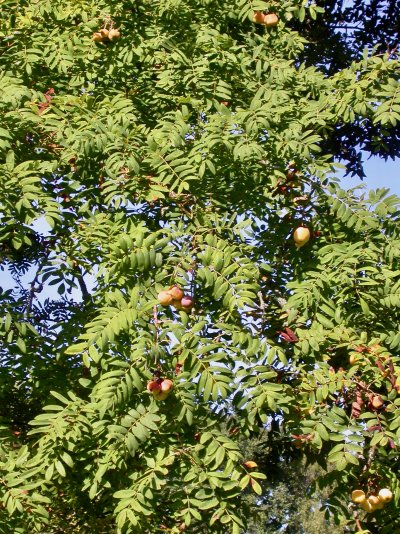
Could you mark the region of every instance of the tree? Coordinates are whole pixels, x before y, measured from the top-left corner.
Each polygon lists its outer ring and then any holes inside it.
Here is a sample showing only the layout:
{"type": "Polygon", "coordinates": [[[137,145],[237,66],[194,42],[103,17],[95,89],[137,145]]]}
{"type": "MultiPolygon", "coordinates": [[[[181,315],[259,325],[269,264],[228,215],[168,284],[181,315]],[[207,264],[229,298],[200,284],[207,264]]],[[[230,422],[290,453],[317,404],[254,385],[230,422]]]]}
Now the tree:
{"type": "Polygon", "coordinates": [[[319,20],[320,6],[295,0],[282,2],[190,0],[127,1],[53,0],[39,2],[11,0],[1,3],[1,174],[1,268],[12,272],[18,291],[1,291],[1,377],[2,419],[0,468],[2,475],[0,532],[79,532],[246,532],[246,514],[241,509],[248,489],[260,495],[266,474],[245,459],[239,444],[266,426],[276,449],[293,446],[326,470],[319,483],[333,488],[325,508],[336,520],[383,533],[394,531],[400,494],[398,478],[399,402],[399,200],[383,189],[368,194],[342,191],[334,177],[334,155],[323,149],[338,125],[367,121],[393,132],[399,118],[398,61],[390,54],[368,54],[332,75],[304,62],[305,38],[288,26],[294,21],[319,20]],[[352,490],[361,488],[368,494],[390,487],[395,499],[372,514],[349,502],[352,490]],[[194,307],[158,304],[157,295],[176,285],[195,301],[194,307]],[[277,27],[252,22],[256,10],[279,14],[277,27]],[[297,227],[309,228],[309,241],[294,242],[293,233],[297,227]],[[173,381],[173,390],[158,396],[164,379],[173,381]],[[56,288],[59,298],[41,297],[48,286],[56,288]],[[93,292],[87,288],[92,276],[96,279],[93,292]]]}
{"type": "MultiPolygon", "coordinates": [[[[359,61],[363,56],[365,50],[374,50],[378,55],[387,53],[390,57],[398,58],[398,49],[400,41],[400,6],[395,0],[357,0],[350,2],[332,0],[316,1],[316,6],[324,8],[324,12],[319,15],[317,24],[311,18],[300,21],[296,18],[290,25],[308,40],[300,58],[309,66],[315,66],[330,75],[349,67],[353,61],[359,61]]],[[[325,136],[321,148],[326,152],[333,154],[346,164],[347,172],[365,177],[362,158],[362,151],[381,156],[386,159],[400,157],[400,138],[399,125],[391,123],[389,129],[384,121],[374,121],[362,114],[364,116],[353,117],[351,121],[338,121],[331,135],[325,136]]]]}
{"type": "Polygon", "coordinates": [[[324,472],[317,463],[306,463],[301,450],[291,447],[289,443],[283,445],[282,440],[276,439],[272,441],[270,436],[271,428],[267,432],[264,428],[259,435],[253,436],[244,441],[241,448],[245,457],[254,459],[262,472],[268,473],[267,479],[261,482],[262,490],[261,496],[256,495],[249,489],[243,499],[244,510],[248,518],[247,531],[251,534],[266,534],[280,532],[287,534],[324,534],[328,532],[343,533],[344,529],[334,523],[332,517],[326,517],[320,505],[329,499],[332,488],[326,487],[322,492],[313,490],[314,483],[324,472]],[[274,443],[280,443],[279,448],[274,443]]]}

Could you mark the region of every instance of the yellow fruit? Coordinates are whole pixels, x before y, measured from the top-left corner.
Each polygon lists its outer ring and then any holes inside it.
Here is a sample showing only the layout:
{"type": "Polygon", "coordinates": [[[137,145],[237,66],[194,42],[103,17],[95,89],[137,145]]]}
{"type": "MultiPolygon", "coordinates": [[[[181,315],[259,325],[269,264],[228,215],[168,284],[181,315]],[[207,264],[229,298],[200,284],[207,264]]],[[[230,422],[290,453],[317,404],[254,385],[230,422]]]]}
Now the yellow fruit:
{"type": "Polygon", "coordinates": [[[254,468],[258,467],[257,463],[253,461],[246,461],[245,463],[244,461],[244,466],[248,468],[254,468]]]}
{"type": "Polygon", "coordinates": [[[178,310],[182,310],[183,308],[180,300],[177,300],[173,299],[170,304],[173,306],[178,310]]]}
{"type": "Polygon", "coordinates": [[[355,354],[351,354],[349,358],[349,362],[351,366],[352,365],[356,364],[356,363],[358,359],[356,355],[355,354]]]}
{"type": "Polygon", "coordinates": [[[164,379],[161,383],[161,391],[165,392],[169,392],[173,389],[174,385],[171,379],[164,379]]]}
{"type": "Polygon", "coordinates": [[[311,236],[310,230],[308,228],[304,227],[299,227],[294,231],[293,236],[297,249],[305,245],[309,240],[311,236]]]}
{"type": "Polygon", "coordinates": [[[392,492],[391,490],[387,488],[384,488],[380,490],[378,494],[379,499],[384,503],[390,502],[392,500],[393,496],[392,492]]]}
{"type": "Polygon", "coordinates": [[[379,500],[378,504],[373,505],[374,510],[379,510],[384,508],[384,504],[383,502],[379,500]]]}
{"type": "Polygon", "coordinates": [[[374,395],[371,401],[371,405],[372,403],[373,408],[378,409],[382,408],[383,404],[383,401],[380,395],[376,395],[375,397],[374,395]]]}
{"type": "Polygon", "coordinates": [[[380,501],[381,502],[378,496],[374,495],[370,495],[368,498],[368,502],[372,505],[374,506],[379,505],[380,501]]]}
{"type": "Polygon", "coordinates": [[[121,35],[119,31],[120,30],[115,29],[111,29],[108,34],[108,38],[112,41],[115,41],[119,39],[121,35]]]}
{"type": "Polygon", "coordinates": [[[164,392],[160,390],[155,390],[151,393],[153,394],[153,398],[158,401],[164,400],[168,397],[169,393],[170,392],[164,392]]]}
{"type": "Polygon", "coordinates": [[[95,42],[102,42],[103,40],[103,38],[100,32],[95,32],[92,37],[92,40],[95,42]]]}
{"type": "Polygon", "coordinates": [[[359,504],[363,503],[366,499],[366,496],[364,491],[357,489],[359,490],[354,490],[351,495],[352,501],[359,504]]]}
{"type": "Polygon", "coordinates": [[[254,23],[263,24],[264,22],[264,14],[260,11],[255,11],[253,15],[253,21],[254,23]]]}
{"type": "Polygon", "coordinates": [[[374,507],[373,506],[368,500],[365,500],[361,503],[360,504],[361,508],[367,512],[370,513],[374,511],[374,507]]]}
{"type": "Polygon", "coordinates": [[[158,294],[157,298],[159,302],[162,306],[168,306],[173,300],[173,298],[171,294],[167,291],[162,291],[158,294]]]}
{"type": "Polygon", "coordinates": [[[265,15],[263,24],[267,26],[268,27],[273,27],[277,25],[279,21],[279,19],[277,15],[273,13],[271,13],[265,15]]]}

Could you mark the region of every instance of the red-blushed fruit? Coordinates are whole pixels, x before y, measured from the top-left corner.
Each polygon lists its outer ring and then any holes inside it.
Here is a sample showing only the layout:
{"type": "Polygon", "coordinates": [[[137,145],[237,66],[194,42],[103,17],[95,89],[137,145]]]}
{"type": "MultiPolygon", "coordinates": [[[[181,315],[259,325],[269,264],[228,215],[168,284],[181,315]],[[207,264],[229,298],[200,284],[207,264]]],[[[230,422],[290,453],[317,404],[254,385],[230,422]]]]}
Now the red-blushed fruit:
{"type": "Polygon", "coordinates": [[[182,308],[186,311],[190,311],[194,304],[194,299],[190,296],[185,294],[181,300],[181,302],[182,308]]]}
{"type": "Polygon", "coordinates": [[[274,13],[271,13],[264,15],[264,20],[263,24],[267,26],[268,27],[273,27],[277,25],[279,21],[279,20],[278,16],[274,13]]]}
{"type": "Polygon", "coordinates": [[[173,298],[171,294],[167,291],[162,291],[158,294],[157,298],[159,302],[162,306],[168,306],[173,300],[173,298]]]}
{"type": "Polygon", "coordinates": [[[257,463],[253,461],[245,461],[243,465],[248,468],[254,468],[258,467],[257,463]]]}
{"type": "Polygon", "coordinates": [[[168,293],[171,295],[174,300],[176,300],[180,301],[184,295],[184,291],[178,286],[177,285],[173,285],[168,289],[168,293]]]}
{"type": "Polygon", "coordinates": [[[253,22],[259,24],[263,24],[264,22],[264,13],[263,13],[260,11],[255,11],[253,15],[253,22]]]}
{"type": "Polygon", "coordinates": [[[364,502],[366,500],[366,496],[364,491],[359,489],[355,489],[357,490],[352,491],[351,497],[353,502],[360,504],[364,502]]]}
{"type": "Polygon", "coordinates": [[[379,491],[378,495],[379,499],[384,503],[390,502],[392,500],[393,496],[393,494],[391,490],[387,488],[383,488],[379,491]]]}
{"type": "Polygon", "coordinates": [[[153,397],[156,400],[160,400],[158,401],[164,400],[168,397],[174,386],[172,380],[168,379],[163,379],[158,382],[159,386],[159,388],[152,391],[153,397]]]}
{"type": "Polygon", "coordinates": [[[161,389],[161,385],[158,381],[154,380],[151,380],[147,385],[146,387],[149,392],[152,392],[157,391],[161,389]]]}
{"type": "Polygon", "coordinates": [[[309,240],[311,236],[310,230],[308,228],[304,227],[298,227],[294,232],[293,234],[293,238],[295,242],[297,248],[299,248],[305,245],[309,240]]]}
{"type": "Polygon", "coordinates": [[[99,33],[100,33],[103,39],[103,40],[107,40],[109,36],[109,30],[105,28],[102,28],[99,33]]]}

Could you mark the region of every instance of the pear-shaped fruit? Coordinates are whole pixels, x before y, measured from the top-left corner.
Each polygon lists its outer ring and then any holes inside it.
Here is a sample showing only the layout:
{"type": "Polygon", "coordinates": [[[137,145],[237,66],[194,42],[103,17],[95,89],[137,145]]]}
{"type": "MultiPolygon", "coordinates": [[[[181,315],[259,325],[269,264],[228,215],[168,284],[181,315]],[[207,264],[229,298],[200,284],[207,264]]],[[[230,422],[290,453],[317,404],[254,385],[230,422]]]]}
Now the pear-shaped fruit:
{"type": "Polygon", "coordinates": [[[168,289],[168,293],[171,295],[174,300],[176,300],[180,301],[184,295],[184,291],[178,286],[177,285],[173,285],[168,289]]]}
{"type": "Polygon", "coordinates": [[[152,393],[155,400],[165,400],[169,395],[174,385],[171,379],[163,379],[159,384],[159,389],[155,389],[152,393]]]}
{"type": "Polygon", "coordinates": [[[184,295],[181,300],[181,304],[182,308],[186,311],[190,311],[194,304],[194,300],[192,297],[188,295],[184,295]]]}
{"type": "Polygon", "coordinates": [[[149,381],[146,387],[148,391],[154,393],[152,392],[159,391],[161,388],[160,384],[159,382],[155,380],[150,380],[152,381],[149,381]]]}
{"type": "Polygon", "coordinates": [[[253,22],[259,24],[263,24],[264,22],[264,13],[263,13],[260,11],[255,11],[253,15],[253,22]]]}
{"type": "Polygon", "coordinates": [[[173,296],[168,292],[170,291],[162,291],[158,294],[157,298],[159,302],[162,306],[167,306],[172,303],[173,299],[173,296]]]}
{"type": "Polygon", "coordinates": [[[309,240],[311,236],[310,230],[308,228],[304,227],[299,227],[294,231],[293,236],[294,240],[297,248],[300,248],[306,244],[309,240]]]}
{"type": "Polygon", "coordinates": [[[160,401],[164,400],[168,397],[169,393],[170,392],[164,392],[160,390],[155,390],[153,393],[153,398],[158,401],[160,401]]]}
{"type": "Polygon", "coordinates": [[[374,395],[371,400],[371,404],[373,408],[378,409],[382,408],[383,404],[384,404],[381,396],[379,395],[374,395]]]}
{"type": "Polygon", "coordinates": [[[370,495],[368,498],[368,501],[371,505],[376,506],[381,502],[378,496],[374,495],[370,495]]]}
{"type": "Polygon", "coordinates": [[[171,302],[171,305],[175,307],[178,310],[182,310],[183,308],[181,304],[181,300],[177,300],[173,299],[171,302]]]}
{"type": "Polygon", "coordinates": [[[278,16],[274,13],[271,13],[264,15],[264,20],[263,24],[267,26],[268,27],[273,27],[277,25],[279,21],[279,20],[278,16]]]}
{"type": "Polygon", "coordinates": [[[379,492],[378,495],[379,499],[384,503],[390,502],[392,500],[393,496],[392,492],[390,489],[386,488],[382,488],[379,492]]]}
{"type": "Polygon", "coordinates": [[[375,508],[374,507],[368,500],[364,500],[360,505],[362,509],[369,513],[373,512],[375,508]]]}
{"type": "Polygon", "coordinates": [[[174,386],[173,381],[169,379],[164,379],[161,383],[161,391],[170,393],[169,392],[173,389],[174,386]]]}
{"type": "Polygon", "coordinates": [[[366,496],[364,491],[359,489],[355,489],[357,490],[352,491],[351,497],[353,502],[360,504],[364,502],[366,500],[366,496]]]}
{"type": "Polygon", "coordinates": [[[115,41],[119,39],[121,35],[119,30],[117,29],[111,29],[110,31],[109,29],[108,37],[110,41],[115,41]]]}

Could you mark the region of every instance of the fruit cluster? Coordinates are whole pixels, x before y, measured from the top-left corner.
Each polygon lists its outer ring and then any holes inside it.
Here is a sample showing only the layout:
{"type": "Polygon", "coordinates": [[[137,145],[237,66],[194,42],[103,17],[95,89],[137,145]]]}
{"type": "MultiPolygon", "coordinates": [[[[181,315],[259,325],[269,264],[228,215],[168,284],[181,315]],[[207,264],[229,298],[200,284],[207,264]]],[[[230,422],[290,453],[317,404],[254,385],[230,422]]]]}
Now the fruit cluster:
{"type": "Polygon", "coordinates": [[[161,291],[158,295],[158,302],[163,306],[173,305],[176,309],[189,312],[193,306],[194,302],[193,298],[189,295],[184,294],[184,292],[178,285],[173,285],[167,290],[161,291]]]}
{"type": "Polygon", "coordinates": [[[110,30],[106,29],[107,28],[103,28],[96,32],[94,33],[92,38],[94,42],[105,44],[116,41],[120,38],[121,35],[119,30],[111,28],[110,30]]]}
{"type": "Polygon", "coordinates": [[[273,27],[277,25],[279,21],[278,17],[275,13],[271,13],[265,14],[263,12],[259,11],[255,11],[253,15],[253,22],[259,24],[265,25],[267,27],[273,27]]]}
{"type": "Polygon", "coordinates": [[[159,401],[164,400],[168,397],[174,386],[173,382],[169,379],[158,378],[150,381],[147,385],[147,390],[152,394],[154,399],[159,401]]]}
{"type": "Polygon", "coordinates": [[[352,501],[360,505],[362,509],[368,512],[372,512],[383,508],[385,504],[391,501],[393,497],[391,490],[387,488],[383,488],[379,490],[378,495],[371,495],[367,496],[363,490],[357,489],[352,492],[352,501]]]}

